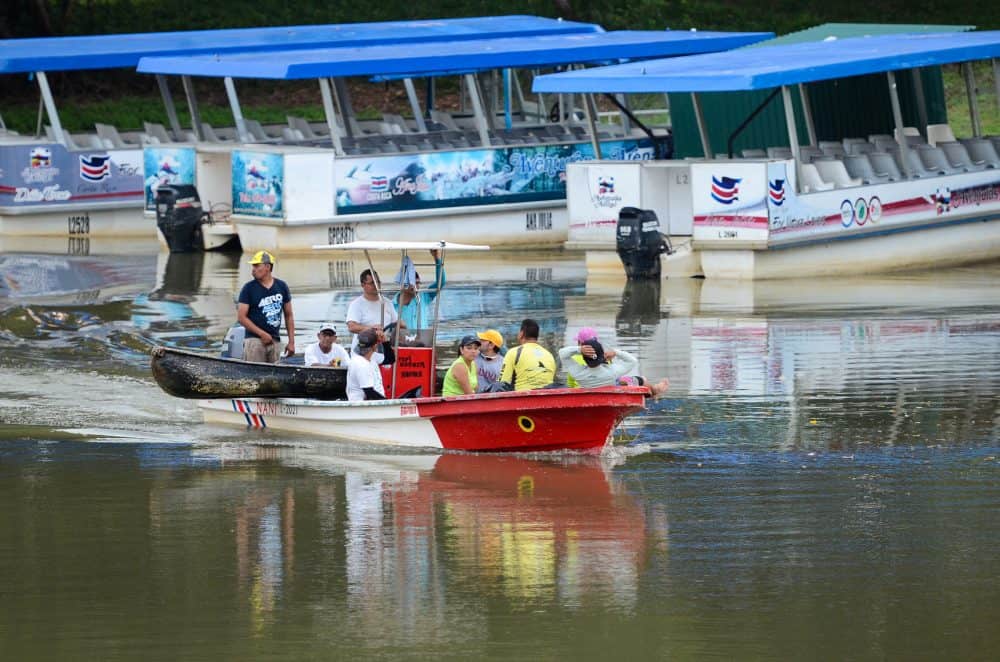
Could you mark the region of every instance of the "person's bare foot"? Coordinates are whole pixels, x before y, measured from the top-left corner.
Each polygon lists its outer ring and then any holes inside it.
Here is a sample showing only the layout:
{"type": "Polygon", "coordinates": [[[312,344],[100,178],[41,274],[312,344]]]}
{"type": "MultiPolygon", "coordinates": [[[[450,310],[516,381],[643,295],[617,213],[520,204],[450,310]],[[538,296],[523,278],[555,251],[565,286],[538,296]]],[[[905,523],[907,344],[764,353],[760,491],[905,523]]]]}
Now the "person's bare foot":
{"type": "Polygon", "coordinates": [[[651,384],[650,387],[653,397],[657,397],[667,392],[669,388],[669,380],[665,378],[655,384],[651,384]]]}

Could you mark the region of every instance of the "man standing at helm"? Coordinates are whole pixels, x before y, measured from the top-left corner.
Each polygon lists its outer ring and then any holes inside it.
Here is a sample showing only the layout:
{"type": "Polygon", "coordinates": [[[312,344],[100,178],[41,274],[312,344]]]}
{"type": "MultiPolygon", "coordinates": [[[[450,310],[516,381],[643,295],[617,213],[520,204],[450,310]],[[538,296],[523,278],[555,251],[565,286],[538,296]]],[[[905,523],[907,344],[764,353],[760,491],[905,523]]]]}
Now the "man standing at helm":
{"type": "Polygon", "coordinates": [[[284,316],[288,339],[285,354],[291,356],[295,351],[295,333],[290,291],[286,283],[272,276],[275,261],[274,256],[266,251],[258,251],[250,260],[253,279],[243,286],[238,299],[238,321],[246,330],[243,359],[247,361],[265,363],[277,363],[282,353],[280,337],[281,317],[284,316]]]}

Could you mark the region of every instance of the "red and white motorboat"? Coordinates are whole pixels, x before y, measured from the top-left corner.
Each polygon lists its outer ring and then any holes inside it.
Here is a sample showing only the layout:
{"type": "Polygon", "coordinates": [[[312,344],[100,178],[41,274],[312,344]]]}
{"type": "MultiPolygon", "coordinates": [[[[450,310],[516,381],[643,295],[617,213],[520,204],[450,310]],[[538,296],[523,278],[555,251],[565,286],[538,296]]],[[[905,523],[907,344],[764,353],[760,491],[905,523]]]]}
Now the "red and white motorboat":
{"type": "MultiPolygon", "coordinates": [[[[615,427],[630,414],[642,410],[651,393],[648,387],[556,388],[447,397],[433,396],[437,378],[435,350],[438,312],[436,305],[428,346],[399,346],[399,333],[395,334],[395,364],[381,367],[387,400],[352,401],[294,397],[241,397],[235,393],[198,402],[206,421],[288,431],[357,442],[417,448],[488,452],[598,451],[610,442],[615,427]],[[431,395],[427,397],[407,397],[414,393],[431,395]]],[[[408,251],[436,249],[443,261],[445,252],[455,250],[486,250],[490,247],[440,242],[367,242],[314,247],[320,249],[364,251],[370,266],[369,250],[400,250],[406,266],[408,251]]]]}
{"type": "Polygon", "coordinates": [[[627,416],[642,409],[650,392],[646,386],[554,389],[447,397],[435,397],[358,402],[344,401],[324,401],[302,398],[215,399],[199,401],[206,421],[298,432],[350,441],[406,447],[483,452],[600,451],[611,439],[615,427],[627,416]]]}

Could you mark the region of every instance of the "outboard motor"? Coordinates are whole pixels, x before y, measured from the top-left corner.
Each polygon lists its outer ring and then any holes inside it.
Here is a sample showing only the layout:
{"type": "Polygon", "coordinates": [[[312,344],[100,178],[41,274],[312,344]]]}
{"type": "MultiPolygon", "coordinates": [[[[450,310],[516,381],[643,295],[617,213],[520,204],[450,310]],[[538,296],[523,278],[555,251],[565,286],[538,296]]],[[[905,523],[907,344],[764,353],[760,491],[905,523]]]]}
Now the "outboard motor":
{"type": "Polygon", "coordinates": [[[226,358],[239,359],[243,359],[243,348],[245,337],[245,328],[239,324],[234,324],[227,332],[223,342],[221,357],[226,358]]]}
{"type": "Polygon", "coordinates": [[[661,233],[658,218],[653,210],[643,210],[633,207],[623,207],[620,212],[617,224],[616,239],[617,252],[624,266],[628,279],[659,279],[661,271],[660,255],[672,253],[668,238],[661,233]]]}
{"type": "Polygon", "coordinates": [[[182,253],[202,250],[203,245],[201,231],[204,214],[196,187],[192,185],[171,185],[162,185],[157,188],[155,201],[157,225],[172,253],[182,253]]]}

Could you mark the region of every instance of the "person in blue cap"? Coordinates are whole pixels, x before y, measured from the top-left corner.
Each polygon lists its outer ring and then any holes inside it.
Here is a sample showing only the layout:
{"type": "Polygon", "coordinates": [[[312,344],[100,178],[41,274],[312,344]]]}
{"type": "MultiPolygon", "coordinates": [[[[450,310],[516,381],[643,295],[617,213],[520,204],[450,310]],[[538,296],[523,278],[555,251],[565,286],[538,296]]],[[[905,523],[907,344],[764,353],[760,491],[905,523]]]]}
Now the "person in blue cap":
{"type": "Polygon", "coordinates": [[[280,331],[282,315],[284,318],[288,340],[284,354],[290,357],[295,351],[295,332],[290,290],[285,282],[273,277],[274,255],[262,249],[251,258],[253,280],[246,283],[239,294],[237,312],[238,321],[246,330],[243,357],[246,361],[264,363],[277,363],[282,354],[280,331]]]}

